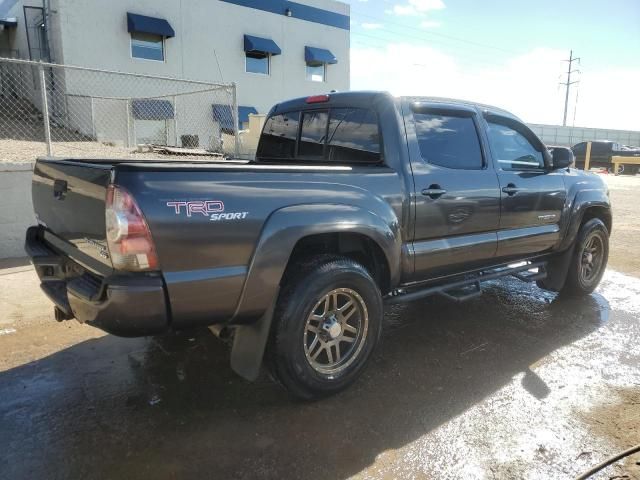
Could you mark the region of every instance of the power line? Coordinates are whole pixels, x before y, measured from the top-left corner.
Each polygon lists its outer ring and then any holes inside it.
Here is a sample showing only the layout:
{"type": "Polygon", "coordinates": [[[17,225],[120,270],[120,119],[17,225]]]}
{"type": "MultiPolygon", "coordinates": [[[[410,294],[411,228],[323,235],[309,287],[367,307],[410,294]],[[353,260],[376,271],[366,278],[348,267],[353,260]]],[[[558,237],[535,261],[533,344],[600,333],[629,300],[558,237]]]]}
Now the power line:
{"type": "MultiPolygon", "coordinates": [[[[415,27],[408,26],[398,22],[391,21],[387,18],[372,15],[358,12],[357,9],[352,9],[356,14],[376,20],[401,27],[403,30],[402,34],[406,36],[405,30],[408,29],[419,31],[424,35],[428,35],[440,37],[455,41],[464,43],[481,48],[495,50],[510,54],[520,55],[523,52],[518,52],[500,47],[476,42],[462,38],[441,33],[428,31],[415,27]]],[[[398,33],[397,31],[392,33],[398,33]]]]}
{"type": "MultiPolygon", "coordinates": [[[[479,56],[464,50],[460,50],[459,47],[452,49],[458,59],[459,58],[465,59],[469,63],[474,63],[485,66],[504,66],[505,62],[490,60],[486,57],[481,57],[479,56]]],[[[374,35],[367,33],[355,32],[351,31],[351,36],[371,39],[367,42],[360,40],[360,44],[365,47],[380,46],[385,46],[397,39],[384,37],[379,35],[374,35]],[[377,44],[371,45],[371,40],[377,44]]],[[[403,38],[426,40],[431,44],[432,40],[419,37],[414,35],[404,34],[403,38]]]]}
{"type": "MultiPolygon", "coordinates": [[[[420,40],[429,44],[439,44],[444,46],[458,57],[466,58],[468,63],[474,63],[485,66],[504,66],[507,60],[501,61],[496,59],[496,53],[487,51],[487,49],[500,50],[505,54],[522,55],[522,52],[518,52],[497,47],[481,44],[456,37],[432,32],[427,32],[421,29],[407,26],[371,15],[362,14],[363,16],[393,24],[403,27],[403,31],[398,31],[387,28],[383,26],[377,29],[367,33],[351,30],[351,36],[356,37],[366,38],[385,45],[397,41],[398,37],[412,39],[420,40]],[[455,45],[451,40],[467,43],[476,48],[485,50],[482,52],[474,52],[469,50],[469,48],[462,45],[455,45]],[[421,34],[407,33],[406,29],[419,31],[421,34]],[[436,35],[444,38],[427,38],[426,35],[436,35]],[[372,34],[374,31],[383,33],[381,35],[372,34]]],[[[360,43],[366,47],[370,47],[364,40],[360,43]]]]}
{"type": "Polygon", "coordinates": [[[574,61],[580,63],[580,57],[573,57],[573,53],[570,49],[570,56],[568,60],[562,60],[568,62],[567,78],[567,82],[561,82],[562,85],[565,85],[566,89],[564,109],[563,122],[563,126],[566,126],[567,112],[568,108],[569,94],[571,84],[580,83],[577,81],[571,82],[571,74],[575,72],[581,73],[579,70],[572,70],[572,65],[574,61]]]}

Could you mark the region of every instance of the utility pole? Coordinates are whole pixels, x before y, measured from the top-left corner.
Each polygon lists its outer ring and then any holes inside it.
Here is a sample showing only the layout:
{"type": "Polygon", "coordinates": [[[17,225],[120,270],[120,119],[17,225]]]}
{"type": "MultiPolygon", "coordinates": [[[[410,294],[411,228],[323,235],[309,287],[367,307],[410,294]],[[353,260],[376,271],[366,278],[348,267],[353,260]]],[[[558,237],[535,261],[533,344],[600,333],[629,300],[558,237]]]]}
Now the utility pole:
{"type": "Polygon", "coordinates": [[[572,65],[574,61],[580,63],[580,57],[573,57],[572,49],[570,51],[570,56],[568,60],[562,60],[568,62],[567,78],[567,82],[561,82],[561,84],[566,86],[566,91],[564,109],[563,122],[563,126],[566,126],[566,123],[568,106],[570,87],[573,84],[578,83],[578,81],[571,82],[571,74],[575,72],[579,72],[579,70],[572,70],[572,65]]]}

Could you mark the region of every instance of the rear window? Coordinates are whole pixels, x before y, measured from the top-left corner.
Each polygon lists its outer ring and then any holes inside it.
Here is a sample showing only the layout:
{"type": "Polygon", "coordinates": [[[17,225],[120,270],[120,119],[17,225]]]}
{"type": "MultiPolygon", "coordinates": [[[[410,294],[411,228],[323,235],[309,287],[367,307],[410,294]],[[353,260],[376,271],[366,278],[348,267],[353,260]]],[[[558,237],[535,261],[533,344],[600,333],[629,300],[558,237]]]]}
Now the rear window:
{"type": "Polygon", "coordinates": [[[372,163],[380,161],[380,138],[376,113],[371,110],[352,108],[343,108],[339,109],[332,109],[328,132],[328,150],[327,155],[329,160],[339,162],[347,161],[372,163]]]}
{"type": "Polygon", "coordinates": [[[272,116],[265,123],[260,141],[260,147],[259,156],[271,159],[293,159],[295,156],[295,148],[299,122],[300,112],[296,111],[272,116]]]}
{"type": "Polygon", "coordinates": [[[314,161],[320,163],[378,163],[381,159],[381,143],[377,115],[373,110],[359,108],[335,108],[327,110],[313,110],[276,115],[268,119],[264,127],[257,158],[267,160],[289,160],[314,161]]]}
{"type": "Polygon", "coordinates": [[[473,119],[468,117],[426,113],[414,113],[417,138],[421,155],[428,163],[452,169],[483,169],[483,160],[477,131],[473,119]]]}
{"type": "Polygon", "coordinates": [[[328,111],[308,111],[302,113],[302,123],[299,146],[298,157],[308,160],[323,160],[324,153],[324,149],[327,133],[328,111]]]}

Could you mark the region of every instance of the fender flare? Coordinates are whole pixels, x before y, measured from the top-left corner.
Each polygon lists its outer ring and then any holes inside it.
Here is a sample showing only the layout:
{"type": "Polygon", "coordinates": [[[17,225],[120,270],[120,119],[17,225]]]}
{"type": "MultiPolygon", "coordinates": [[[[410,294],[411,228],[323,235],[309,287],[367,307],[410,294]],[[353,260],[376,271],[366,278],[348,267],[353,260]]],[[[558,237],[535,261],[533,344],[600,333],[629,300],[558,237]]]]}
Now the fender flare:
{"type": "Polygon", "coordinates": [[[573,243],[577,235],[585,213],[590,207],[600,207],[604,208],[610,212],[611,207],[609,199],[605,191],[598,189],[589,189],[587,190],[581,190],[577,192],[570,208],[568,215],[568,221],[565,232],[558,250],[563,251],[569,248],[573,243]]]}
{"type": "Polygon", "coordinates": [[[391,285],[395,285],[400,281],[402,242],[400,225],[391,208],[384,212],[384,217],[373,212],[356,206],[341,204],[300,204],[280,209],[271,214],[264,226],[250,263],[241,295],[231,324],[243,324],[259,318],[269,307],[277,294],[278,288],[293,249],[299,240],[310,235],[333,233],[355,233],[363,235],[371,239],[380,247],[386,258],[390,272],[391,285]]]}

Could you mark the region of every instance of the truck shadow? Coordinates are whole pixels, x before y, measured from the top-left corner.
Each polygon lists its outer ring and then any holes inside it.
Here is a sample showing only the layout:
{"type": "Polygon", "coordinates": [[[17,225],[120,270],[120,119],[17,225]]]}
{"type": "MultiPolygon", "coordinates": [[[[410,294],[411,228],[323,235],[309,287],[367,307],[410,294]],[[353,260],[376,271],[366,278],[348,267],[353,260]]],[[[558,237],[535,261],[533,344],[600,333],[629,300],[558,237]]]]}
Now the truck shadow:
{"type": "Polygon", "coordinates": [[[383,339],[362,379],[344,393],[315,403],[294,402],[264,374],[255,384],[237,378],[228,368],[228,348],[206,331],[158,338],[126,339],[108,336],[79,343],[52,355],[0,373],[0,417],[2,421],[0,478],[191,478],[346,478],[371,465],[380,454],[402,447],[452,419],[522,374],[522,397],[544,398],[554,388],[535,375],[530,366],[551,352],[591,333],[608,320],[609,304],[598,293],[583,299],[560,298],[511,279],[489,284],[483,296],[465,304],[454,304],[437,298],[387,309],[383,339]]]}

